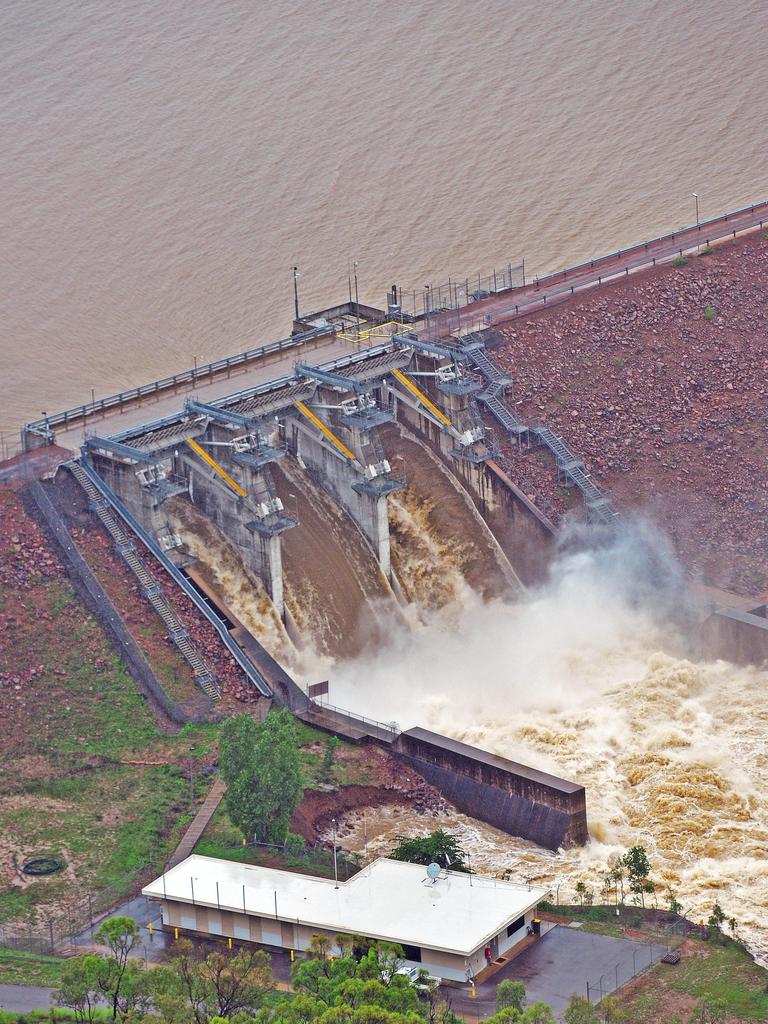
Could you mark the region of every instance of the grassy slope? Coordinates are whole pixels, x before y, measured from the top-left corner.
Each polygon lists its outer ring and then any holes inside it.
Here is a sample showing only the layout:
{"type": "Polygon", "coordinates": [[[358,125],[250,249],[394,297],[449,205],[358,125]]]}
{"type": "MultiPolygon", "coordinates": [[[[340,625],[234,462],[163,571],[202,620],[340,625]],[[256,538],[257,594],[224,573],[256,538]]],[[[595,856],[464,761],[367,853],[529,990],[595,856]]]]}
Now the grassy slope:
{"type": "Polygon", "coordinates": [[[175,737],[162,735],[142,698],[94,619],[85,611],[66,580],[38,577],[28,589],[0,588],[0,604],[10,635],[3,654],[3,669],[20,677],[19,689],[3,693],[3,718],[0,727],[0,833],[22,857],[43,850],[62,852],[75,871],[38,880],[25,888],[0,884],[0,922],[33,917],[35,908],[61,899],[76,880],[83,893],[112,885],[116,895],[130,892],[141,870],[159,867],[174,845],[188,817],[189,788],[184,769],[176,764],[146,765],[122,764],[121,760],[172,760],[205,754],[215,735],[214,726],[188,727],[175,737]],[[30,665],[37,669],[34,678],[29,676],[30,665]]]}
{"type": "Polygon", "coordinates": [[[613,907],[557,907],[569,919],[581,920],[583,930],[599,934],[622,936],[622,926],[640,930],[647,937],[656,939],[671,947],[682,947],[683,957],[678,965],[658,964],[642,976],[635,985],[619,994],[621,1005],[632,1024],[665,1024],[679,1014],[685,1021],[688,1016],[687,1010],[704,998],[724,1001],[727,1010],[729,1024],[744,1021],[768,1021],[768,972],[754,962],[739,944],[727,938],[718,942],[701,940],[667,933],[657,927],[637,908],[623,907],[621,918],[617,918],[613,907]]]}
{"type": "Polygon", "coordinates": [[[40,956],[33,954],[0,949],[0,984],[11,984],[56,987],[60,982],[62,969],[66,961],[56,957],[40,956]]]}
{"type": "Polygon", "coordinates": [[[635,1024],[663,1024],[679,1011],[675,1009],[675,997],[688,996],[698,1001],[704,998],[720,1000],[725,1004],[729,1021],[768,1021],[768,975],[735,943],[728,941],[726,945],[698,942],[694,944],[693,955],[685,956],[677,966],[659,965],[646,975],[638,987],[621,1005],[635,1024]]]}

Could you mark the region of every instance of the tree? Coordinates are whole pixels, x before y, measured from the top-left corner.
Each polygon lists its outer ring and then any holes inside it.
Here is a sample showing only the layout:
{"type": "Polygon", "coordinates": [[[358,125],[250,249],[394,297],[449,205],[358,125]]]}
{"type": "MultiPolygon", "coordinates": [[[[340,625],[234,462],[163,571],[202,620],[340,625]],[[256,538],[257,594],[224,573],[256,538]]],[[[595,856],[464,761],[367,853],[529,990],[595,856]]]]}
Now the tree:
{"type": "Polygon", "coordinates": [[[340,741],[336,736],[330,735],[325,740],[323,758],[318,773],[318,780],[325,783],[331,782],[334,775],[334,766],[336,751],[340,741]]]}
{"type": "Polygon", "coordinates": [[[285,709],[271,712],[262,723],[256,723],[252,717],[244,713],[236,715],[226,721],[222,727],[219,751],[220,772],[227,786],[225,805],[232,821],[246,836],[262,842],[283,843],[287,836],[291,818],[302,795],[302,775],[293,719],[285,709]]]}
{"type": "MultiPolygon", "coordinates": [[[[292,999],[279,1002],[268,1008],[268,1024],[307,1024],[318,1021],[325,1024],[420,1024],[425,1018],[419,995],[419,987],[396,969],[403,964],[403,950],[399,946],[382,943],[372,945],[357,963],[352,955],[323,960],[306,960],[295,963],[292,970],[293,987],[296,994],[292,999]]],[[[451,1017],[435,1013],[435,1020],[451,1024],[451,1017]]]]}
{"type": "Polygon", "coordinates": [[[722,934],[722,926],[726,920],[726,916],[718,902],[715,902],[713,909],[708,919],[707,923],[710,930],[717,936],[722,934]]]}
{"type": "Polygon", "coordinates": [[[625,894],[624,888],[625,870],[624,859],[617,854],[612,854],[608,859],[608,877],[615,888],[616,898],[616,903],[624,904],[625,894]]]}
{"type": "Polygon", "coordinates": [[[555,1024],[551,1008],[543,1002],[536,1002],[520,1010],[510,1006],[499,1010],[487,1019],[487,1024],[555,1024]]]}
{"type": "Polygon", "coordinates": [[[392,859],[427,865],[434,862],[446,868],[459,871],[467,871],[464,861],[464,852],[461,848],[455,835],[438,828],[427,836],[419,838],[410,838],[400,835],[395,836],[397,843],[389,855],[392,859]]]}
{"type": "Polygon", "coordinates": [[[570,1000],[564,1014],[564,1024],[599,1024],[600,1020],[598,1012],[588,999],[577,995],[573,995],[570,1000]]]}
{"type": "Polygon", "coordinates": [[[104,965],[104,959],[97,955],[92,954],[65,961],[62,971],[60,988],[53,994],[57,1005],[73,1009],[76,1021],[91,1024],[94,1020],[101,993],[100,983],[104,965]]]}
{"type": "Polygon", "coordinates": [[[675,915],[680,915],[683,909],[682,904],[678,901],[676,892],[670,887],[667,891],[667,901],[669,912],[675,915]]]}
{"type": "Polygon", "coordinates": [[[585,897],[588,891],[586,884],[582,880],[576,883],[575,888],[576,894],[579,899],[581,905],[583,906],[584,904],[585,897]]]}
{"type": "Polygon", "coordinates": [[[628,850],[623,859],[623,863],[627,870],[630,890],[639,898],[644,908],[644,894],[654,891],[654,886],[648,879],[651,869],[645,848],[641,846],[633,846],[628,850]]]}
{"type": "Polygon", "coordinates": [[[266,993],[273,988],[270,957],[264,951],[249,947],[242,947],[236,951],[220,948],[207,952],[196,947],[188,940],[179,940],[171,949],[172,958],[165,972],[164,1000],[165,1016],[172,1004],[184,1003],[195,1024],[209,1024],[213,1017],[231,1018],[235,1014],[246,1009],[255,1010],[260,1007],[266,993]]]}
{"type": "Polygon", "coordinates": [[[111,1005],[113,1019],[117,1019],[118,1011],[125,1012],[129,1007],[121,1003],[121,995],[124,985],[131,1005],[141,996],[136,968],[128,971],[128,959],[131,952],[138,943],[139,931],[135,921],[127,916],[119,916],[105,920],[94,935],[95,939],[109,948],[111,956],[103,960],[99,981],[100,991],[111,1005]]]}
{"type": "Polygon", "coordinates": [[[518,980],[505,979],[499,984],[496,994],[496,1011],[509,1007],[521,1012],[525,1006],[526,1000],[526,995],[524,983],[518,980]]]}

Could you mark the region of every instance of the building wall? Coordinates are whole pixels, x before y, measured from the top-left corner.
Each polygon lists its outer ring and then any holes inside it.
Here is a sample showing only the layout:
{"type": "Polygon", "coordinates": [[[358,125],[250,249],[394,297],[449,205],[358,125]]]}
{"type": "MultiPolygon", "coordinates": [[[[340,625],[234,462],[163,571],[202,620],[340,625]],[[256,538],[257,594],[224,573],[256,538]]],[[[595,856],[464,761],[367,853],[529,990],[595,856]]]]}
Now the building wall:
{"type": "MultiPolygon", "coordinates": [[[[342,953],[335,941],[338,932],[331,932],[308,925],[255,916],[169,900],[161,903],[162,922],[165,926],[186,931],[279,947],[299,953],[309,951],[314,936],[324,935],[331,940],[330,954],[338,956],[342,953]]],[[[430,974],[450,981],[465,982],[486,967],[485,943],[468,958],[451,952],[421,947],[421,962],[406,960],[407,965],[425,969],[430,974]]],[[[526,929],[535,915],[535,908],[525,913],[525,924],[509,938],[506,933],[506,925],[497,936],[499,954],[506,952],[527,937],[526,929]]]]}

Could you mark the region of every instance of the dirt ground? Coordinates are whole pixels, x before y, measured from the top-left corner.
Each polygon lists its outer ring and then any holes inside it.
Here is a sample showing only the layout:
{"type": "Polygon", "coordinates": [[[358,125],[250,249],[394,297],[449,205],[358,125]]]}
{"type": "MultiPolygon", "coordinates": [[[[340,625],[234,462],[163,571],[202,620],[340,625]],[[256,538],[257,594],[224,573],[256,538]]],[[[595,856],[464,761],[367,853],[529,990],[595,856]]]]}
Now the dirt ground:
{"type": "Polygon", "coordinates": [[[307,789],[294,817],[290,828],[311,843],[322,840],[332,818],[338,819],[351,811],[388,805],[408,807],[411,812],[422,813],[446,808],[446,803],[438,791],[412,770],[404,771],[403,765],[385,751],[372,743],[356,747],[349,747],[339,751],[339,759],[358,766],[364,774],[366,784],[343,785],[335,789],[307,789]]]}
{"type": "MultiPolygon", "coordinates": [[[[494,360],[515,379],[508,398],[523,423],[546,423],[583,460],[597,483],[611,493],[620,511],[647,512],[669,532],[688,571],[718,586],[755,596],[768,588],[768,566],[763,527],[768,511],[768,234],[760,232],[715,247],[710,254],[689,257],[685,265],[660,267],[587,292],[553,308],[501,326],[502,344],[493,351],[494,360]]],[[[549,516],[561,521],[582,507],[578,494],[558,485],[551,456],[545,452],[519,452],[505,445],[505,462],[513,477],[549,516]]]]}

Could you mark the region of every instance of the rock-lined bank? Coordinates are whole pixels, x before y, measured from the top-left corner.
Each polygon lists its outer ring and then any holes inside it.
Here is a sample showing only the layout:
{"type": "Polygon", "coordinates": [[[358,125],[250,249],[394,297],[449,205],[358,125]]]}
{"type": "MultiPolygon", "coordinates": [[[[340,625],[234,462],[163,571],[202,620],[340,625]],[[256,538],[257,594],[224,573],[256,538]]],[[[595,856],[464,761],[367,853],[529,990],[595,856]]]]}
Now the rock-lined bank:
{"type": "MultiPolygon", "coordinates": [[[[715,247],[710,254],[690,257],[684,266],[663,266],[594,291],[502,327],[503,343],[492,352],[497,363],[513,377],[516,413],[524,423],[547,423],[584,461],[597,482],[613,494],[620,510],[647,510],[668,529],[688,570],[730,589],[754,595],[768,587],[768,566],[762,525],[768,516],[768,376],[768,235],[762,233],[715,247]]],[[[580,507],[578,496],[557,483],[552,459],[543,452],[519,452],[505,444],[505,456],[514,478],[550,516],[560,519],[580,507]]]]}

